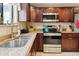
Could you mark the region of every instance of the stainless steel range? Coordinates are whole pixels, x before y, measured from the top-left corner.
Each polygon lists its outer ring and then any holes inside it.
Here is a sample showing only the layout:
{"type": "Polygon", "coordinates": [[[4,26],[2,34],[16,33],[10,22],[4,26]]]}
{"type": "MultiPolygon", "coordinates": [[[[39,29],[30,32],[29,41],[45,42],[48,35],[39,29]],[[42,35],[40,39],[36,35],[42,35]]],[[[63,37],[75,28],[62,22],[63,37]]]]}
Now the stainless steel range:
{"type": "Polygon", "coordinates": [[[42,51],[47,52],[60,53],[61,51],[61,35],[59,25],[44,25],[44,30],[43,28],[44,36],[44,46],[43,44],[44,50],[42,51]]]}

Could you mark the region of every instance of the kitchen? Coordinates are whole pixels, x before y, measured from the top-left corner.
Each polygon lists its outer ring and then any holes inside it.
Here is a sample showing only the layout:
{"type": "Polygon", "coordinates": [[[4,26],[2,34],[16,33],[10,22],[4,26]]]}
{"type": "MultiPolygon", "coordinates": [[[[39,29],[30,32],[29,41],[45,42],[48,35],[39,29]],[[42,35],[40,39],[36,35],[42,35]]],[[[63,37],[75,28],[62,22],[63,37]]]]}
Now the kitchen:
{"type": "Polygon", "coordinates": [[[17,56],[28,56],[28,55],[32,56],[36,56],[53,55],[51,56],[56,55],[65,55],[65,52],[67,56],[68,54],[73,55],[79,55],[79,18],[78,20],[79,12],[79,4],[74,4],[76,3],[71,4],[67,3],[69,4],[58,3],[60,4],[44,3],[15,3],[17,4],[12,3],[8,3],[6,4],[4,3],[0,5],[0,9],[3,9],[1,10],[0,11],[1,12],[0,19],[1,23],[0,28],[0,43],[1,41],[0,46],[0,55],[17,56]]]}

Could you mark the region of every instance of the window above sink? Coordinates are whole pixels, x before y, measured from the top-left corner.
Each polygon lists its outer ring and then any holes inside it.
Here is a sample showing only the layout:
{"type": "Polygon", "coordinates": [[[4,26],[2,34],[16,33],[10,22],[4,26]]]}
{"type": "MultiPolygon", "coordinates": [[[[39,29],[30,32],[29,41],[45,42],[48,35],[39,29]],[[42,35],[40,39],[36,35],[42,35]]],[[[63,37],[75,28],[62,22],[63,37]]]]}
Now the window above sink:
{"type": "Polygon", "coordinates": [[[1,25],[8,24],[17,24],[18,22],[18,12],[20,9],[20,3],[0,3],[0,10],[1,8],[0,12],[1,16],[0,19],[0,23],[1,25]]]}

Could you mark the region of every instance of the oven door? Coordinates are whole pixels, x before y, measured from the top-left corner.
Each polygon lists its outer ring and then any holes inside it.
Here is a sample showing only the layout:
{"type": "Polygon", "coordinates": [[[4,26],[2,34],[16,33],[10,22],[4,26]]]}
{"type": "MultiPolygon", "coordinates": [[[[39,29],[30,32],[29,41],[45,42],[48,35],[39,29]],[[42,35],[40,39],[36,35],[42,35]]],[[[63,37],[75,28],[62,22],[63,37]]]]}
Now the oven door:
{"type": "Polygon", "coordinates": [[[44,36],[44,46],[43,44],[44,49],[43,52],[50,52],[57,53],[61,53],[61,36],[44,36]]]}
{"type": "Polygon", "coordinates": [[[61,44],[61,36],[44,36],[44,44],[57,44],[55,45],[60,44],[61,44]]]}

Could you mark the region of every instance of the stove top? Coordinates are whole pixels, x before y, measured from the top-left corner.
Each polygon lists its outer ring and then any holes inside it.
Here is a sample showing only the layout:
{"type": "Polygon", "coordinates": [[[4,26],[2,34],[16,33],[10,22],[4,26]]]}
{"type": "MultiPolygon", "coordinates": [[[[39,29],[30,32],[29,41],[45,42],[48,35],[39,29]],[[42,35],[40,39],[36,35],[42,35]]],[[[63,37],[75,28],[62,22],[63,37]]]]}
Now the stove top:
{"type": "Polygon", "coordinates": [[[50,29],[47,31],[46,32],[44,28],[43,31],[43,33],[61,33],[61,32],[54,29],[50,29]]]}

